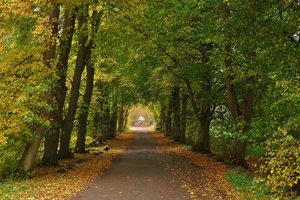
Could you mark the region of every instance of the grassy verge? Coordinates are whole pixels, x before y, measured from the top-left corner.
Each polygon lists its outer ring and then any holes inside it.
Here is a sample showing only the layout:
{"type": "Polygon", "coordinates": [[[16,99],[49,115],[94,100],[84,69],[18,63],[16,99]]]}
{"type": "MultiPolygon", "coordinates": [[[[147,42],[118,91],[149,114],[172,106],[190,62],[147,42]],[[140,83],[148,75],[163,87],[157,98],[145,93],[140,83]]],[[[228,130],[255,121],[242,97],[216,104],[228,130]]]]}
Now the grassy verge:
{"type": "Polygon", "coordinates": [[[25,182],[27,181],[25,181],[7,180],[7,181],[0,183],[0,199],[9,199],[13,194],[17,193],[21,193],[29,189],[30,185],[25,182]]]}
{"type": "Polygon", "coordinates": [[[300,200],[300,197],[284,195],[280,197],[270,193],[266,185],[262,183],[257,183],[257,181],[250,175],[246,171],[239,168],[236,168],[225,174],[225,177],[227,181],[228,182],[232,185],[236,192],[237,192],[246,200],[268,200],[272,199],[277,200],[300,200]]]}
{"type": "Polygon", "coordinates": [[[268,191],[266,186],[262,184],[257,183],[255,179],[246,173],[246,171],[245,171],[238,168],[232,170],[225,175],[226,179],[233,187],[244,199],[248,200],[257,199],[261,200],[268,199],[274,199],[274,198],[268,191]]]}

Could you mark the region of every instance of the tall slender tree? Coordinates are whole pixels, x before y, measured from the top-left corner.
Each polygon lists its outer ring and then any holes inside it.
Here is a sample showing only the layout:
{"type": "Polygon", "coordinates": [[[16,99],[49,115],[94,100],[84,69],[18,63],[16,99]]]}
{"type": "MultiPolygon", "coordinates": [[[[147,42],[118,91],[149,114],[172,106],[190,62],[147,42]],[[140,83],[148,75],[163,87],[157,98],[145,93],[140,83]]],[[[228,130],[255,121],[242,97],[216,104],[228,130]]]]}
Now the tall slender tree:
{"type": "Polygon", "coordinates": [[[43,165],[58,165],[58,151],[59,137],[61,130],[63,122],[63,109],[65,101],[66,93],[66,85],[65,87],[68,65],[69,55],[71,47],[75,27],[76,9],[72,8],[65,8],[62,35],[61,33],[60,45],[59,47],[60,51],[58,60],[56,68],[58,74],[59,80],[55,89],[53,93],[57,102],[54,106],[53,117],[52,129],[45,134],[45,148],[43,158],[43,165]]]}

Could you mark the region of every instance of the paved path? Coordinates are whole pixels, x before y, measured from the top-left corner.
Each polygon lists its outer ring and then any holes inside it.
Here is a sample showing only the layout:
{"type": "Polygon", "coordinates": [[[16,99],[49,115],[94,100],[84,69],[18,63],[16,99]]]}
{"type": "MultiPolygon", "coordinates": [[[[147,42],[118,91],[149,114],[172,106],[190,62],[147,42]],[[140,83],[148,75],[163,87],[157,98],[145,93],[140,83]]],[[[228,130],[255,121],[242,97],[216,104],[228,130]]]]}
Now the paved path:
{"type": "Polygon", "coordinates": [[[188,193],[182,190],[179,184],[175,181],[174,177],[171,173],[170,169],[166,166],[171,164],[169,160],[174,160],[171,155],[161,153],[156,150],[156,145],[147,131],[137,131],[135,134],[135,140],[128,148],[123,155],[113,161],[112,166],[94,181],[84,192],[78,193],[74,200],[155,200],[181,200],[190,199],[188,193]]]}

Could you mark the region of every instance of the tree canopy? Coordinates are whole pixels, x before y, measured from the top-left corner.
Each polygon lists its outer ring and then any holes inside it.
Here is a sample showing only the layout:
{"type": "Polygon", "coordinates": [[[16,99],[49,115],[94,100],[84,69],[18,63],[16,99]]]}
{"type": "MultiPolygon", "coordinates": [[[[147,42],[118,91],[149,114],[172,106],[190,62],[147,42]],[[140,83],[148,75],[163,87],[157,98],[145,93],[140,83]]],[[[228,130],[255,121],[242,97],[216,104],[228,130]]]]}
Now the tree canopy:
{"type": "Polygon", "coordinates": [[[137,105],[144,105],[153,111],[157,126],[167,136],[192,146],[192,150],[215,155],[218,159],[248,168],[249,151],[255,148],[263,149],[262,164],[256,173],[257,178],[269,187],[270,191],[282,195],[286,192],[299,193],[300,175],[299,163],[300,159],[299,139],[300,135],[300,69],[299,65],[300,45],[300,8],[299,1],[288,1],[226,0],[198,1],[192,0],[124,1],[116,0],[104,1],[86,0],[82,1],[56,0],[39,1],[1,0],[0,6],[0,153],[4,157],[0,161],[0,177],[8,177],[20,169],[27,171],[31,170],[37,155],[45,166],[57,165],[60,159],[72,158],[73,152],[84,153],[87,136],[98,142],[113,138],[116,134],[124,131],[128,125],[129,109],[137,105]],[[75,147],[70,144],[73,137],[76,141],[75,147]]]}

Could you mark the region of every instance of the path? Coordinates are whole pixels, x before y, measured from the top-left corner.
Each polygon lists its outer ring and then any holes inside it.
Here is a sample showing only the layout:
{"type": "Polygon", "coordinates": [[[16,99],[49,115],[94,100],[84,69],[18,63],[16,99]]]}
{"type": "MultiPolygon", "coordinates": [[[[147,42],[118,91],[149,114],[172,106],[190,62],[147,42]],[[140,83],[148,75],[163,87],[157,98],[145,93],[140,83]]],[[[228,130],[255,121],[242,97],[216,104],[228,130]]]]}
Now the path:
{"type": "Polygon", "coordinates": [[[150,133],[146,131],[137,131],[135,135],[135,140],[128,148],[122,156],[113,161],[112,165],[103,175],[98,177],[90,186],[88,186],[84,192],[78,193],[74,200],[157,200],[161,199],[166,200],[181,200],[190,199],[190,194],[183,190],[177,182],[170,169],[166,166],[171,165],[180,165],[180,158],[177,159],[175,155],[161,153],[156,149],[156,145],[151,137],[150,133]],[[174,162],[175,159],[176,164],[174,162]]]}

